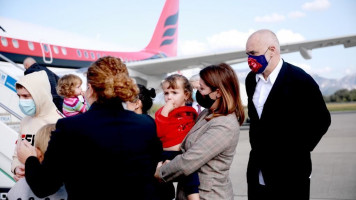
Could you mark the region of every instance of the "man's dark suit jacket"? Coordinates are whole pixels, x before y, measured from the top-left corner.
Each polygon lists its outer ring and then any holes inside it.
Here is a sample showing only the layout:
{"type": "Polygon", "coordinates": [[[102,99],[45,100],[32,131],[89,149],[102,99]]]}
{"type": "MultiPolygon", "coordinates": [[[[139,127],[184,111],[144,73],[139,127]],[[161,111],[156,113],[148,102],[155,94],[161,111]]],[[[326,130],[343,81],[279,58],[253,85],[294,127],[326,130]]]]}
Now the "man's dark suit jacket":
{"type": "Polygon", "coordinates": [[[57,75],[46,67],[42,66],[37,63],[32,64],[26,71],[25,69],[24,75],[39,71],[45,71],[48,77],[51,87],[51,93],[53,98],[53,102],[54,102],[58,110],[62,112],[63,102],[63,98],[57,94],[56,88],[59,78],[57,75]]]}
{"type": "MultiPolygon", "coordinates": [[[[324,134],[326,133],[331,122],[330,115],[318,86],[311,76],[299,68],[283,61],[282,67],[266,101],[260,119],[253,102],[253,97],[256,85],[256,74],[251,72],[248,75],[246,79],[246,89],[248,97],[248,114],[250,118],[250,129],[249,133],[251,148],[247,174],[247,180],[249,185],[253,185],[258,183],[258,175],[261,169],[266,186],[273,192],[281,194],[283,189],[286,194],[292,195],[293,191],[297,191],[301,194],[305,193],[309,196],[309,177],[312,171],[311,157],[310,153],[316,146],[324,134]]],[[[292,197],[290,196],[284,198],[287,199],[292,197]]]]}
{"type": "Polygon", "coordinates": [[[106,104],[100,104],[94,103],[86,113],[58,120],[56,127],[56,131],[53,132],[46,152],[42,164],[34,157],[29,157],[26,161],[25,173],[27,181],[33,191],[38,197],[42,198],[57,191],[64,182],[68,195],[68,199],[135,199],[139,200],[146,199],[155,199],[154,194],[156,190],[154,177],[154,173],[160,156],[162,151],[162,145],[156,134],[156,128],[154,120],[149,115],[140,115],[130,111],[124,110],[120,102],[106,104]]]}

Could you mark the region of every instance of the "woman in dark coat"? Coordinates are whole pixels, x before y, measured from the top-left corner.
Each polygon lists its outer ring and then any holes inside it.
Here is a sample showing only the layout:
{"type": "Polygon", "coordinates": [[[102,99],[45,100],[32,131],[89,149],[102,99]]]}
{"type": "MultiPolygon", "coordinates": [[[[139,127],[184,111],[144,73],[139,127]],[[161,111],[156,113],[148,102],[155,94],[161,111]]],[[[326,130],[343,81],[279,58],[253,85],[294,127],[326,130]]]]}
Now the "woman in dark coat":
{"type": "Polygon", "coordinates": [[[56,131],[53,132],[42,165],[38,161],[32,148],[25,142],[19,143],[18,148],[19,159],[25,163],[26,180],[35,194],[41,198],[56,192],[64,182],[68,195],[68,199],[155,199],[156,190],[153,177],[162,148],[161,144],[156,135],[156,128],[153,119],[146,115],[139,115],[123,109],[122,102],[133,100],[139,92],[136,85],[128,75],[127,69],[120,59],[112,57],[104,57],[99,59],[88,68],[87,77],[88,86],[85,95],[87,102],[91,105],[89,110],[84,114],[63,119],[57,122],[56,131]]]}

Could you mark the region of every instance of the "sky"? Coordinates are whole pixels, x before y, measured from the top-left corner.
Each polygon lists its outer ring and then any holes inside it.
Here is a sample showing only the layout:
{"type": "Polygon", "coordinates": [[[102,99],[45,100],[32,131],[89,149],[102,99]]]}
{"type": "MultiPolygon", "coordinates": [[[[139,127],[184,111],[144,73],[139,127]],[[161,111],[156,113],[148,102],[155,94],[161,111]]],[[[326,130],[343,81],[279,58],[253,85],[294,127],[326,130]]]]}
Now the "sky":
{"type": "MultiPolygon", "coordinates": [[[[192,55],[230,50],[245,50],[245,46],[248,36],[256,30],[267,28],[275,32],[281,44],[329,38],[356,34],[356,0],[301,0],[287,1],[283,0],[265,1],[225,0],[216,1],[210,0],[180,0],[178,40],[178,56],[192,55]]],[[[21,34],[29,35],[34,34],[43,34],[44,40],[53,41],[73,47],[103,50],[132,51],[143,49],[149,42],[165,2],[164,0],[137,0],[133,1],[111,0],[94,1],[90,0],[63,0],[59,1],[51,0],[0,0],[0,25],[2,20],[10,20],[14,24],[19,23],[19,28],[24,28],[26,24],[30,24],[34,29],[26,28],[21,34]],[[59,34],[47,34],[47,29],[59,34]]],[[[339,46],[312,50],[312,60],[306,60],[298,53],[283,54],[282,58],[286,61],[301,67],[309,73],[318,75],[326,78],[339,79],[346,75],[356,73],[356,62],[353,61],[356,56],[356,47],[346,48],[339,46]]],[[[232,66],[239,71],[248,70],[247,62],[232,66]]]]}

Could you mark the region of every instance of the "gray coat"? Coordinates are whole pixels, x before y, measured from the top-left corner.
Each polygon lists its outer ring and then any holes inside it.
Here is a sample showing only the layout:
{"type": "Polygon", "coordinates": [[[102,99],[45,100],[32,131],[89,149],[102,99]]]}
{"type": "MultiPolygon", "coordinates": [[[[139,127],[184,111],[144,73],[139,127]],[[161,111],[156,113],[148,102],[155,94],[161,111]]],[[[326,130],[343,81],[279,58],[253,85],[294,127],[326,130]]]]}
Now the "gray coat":
{"type": "MultiPolygon", "coordinates": [[[[209,114],[206,108],[199,116],[195,125],[187,135],[182,143],[182,147],[183,154],[177,156],[170,162],[162,167],[160,171],[161,177],[166,181],[171,181],[181,175],[188,175],[196,171],[198,171],[200,182],[199,190],[200,200],[212,200],[217,199],[222,200],[229,199],[229,200],[233,199],[233,195],[232,184],[229,177],[229,170],[234,157],[240,131],[240,127],[237,119],[235,113],[224,116],[219,116],[207,122],[204,118],[209,114]]],[[[178,185],[177,198],[175,199],[187,199],[183,191],[178,185]]]]}

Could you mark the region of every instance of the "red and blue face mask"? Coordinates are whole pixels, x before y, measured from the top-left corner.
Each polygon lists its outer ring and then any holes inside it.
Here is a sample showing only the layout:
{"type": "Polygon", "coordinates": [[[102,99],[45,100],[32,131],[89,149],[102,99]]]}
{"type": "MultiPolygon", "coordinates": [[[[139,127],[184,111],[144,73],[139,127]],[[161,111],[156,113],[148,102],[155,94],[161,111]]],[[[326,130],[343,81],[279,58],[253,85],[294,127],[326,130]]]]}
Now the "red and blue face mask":
{"type": "Polygon", "coordinates": [[[248,58],[248,64],[250,68],[254,73],[259,73],[257,74],[263,73],[266,68],[268,64],[268,62],[265,57],[265,54],[268,50],[268,48],[264,54],[259,56],[255,56],[249,55],[248,58]]]}

